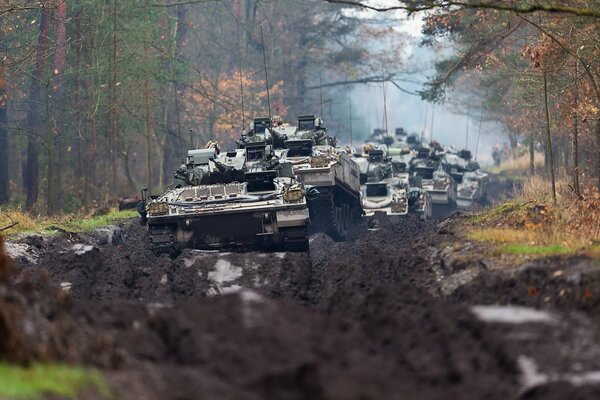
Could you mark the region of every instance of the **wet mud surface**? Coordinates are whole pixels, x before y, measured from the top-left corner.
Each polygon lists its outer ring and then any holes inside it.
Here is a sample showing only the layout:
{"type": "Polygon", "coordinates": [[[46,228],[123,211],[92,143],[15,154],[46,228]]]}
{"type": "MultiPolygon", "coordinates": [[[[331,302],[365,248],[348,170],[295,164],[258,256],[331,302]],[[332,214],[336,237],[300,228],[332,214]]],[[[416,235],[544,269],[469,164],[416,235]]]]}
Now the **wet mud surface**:
{"type": "Polygon", "coordinates": [[[323,234],[312,235],[309,253],[220,253],[186,250],[175,259],[155,256],[146,245],[144,228],[131,223],[87,235],[44,237],[31,236],[8,243],[6,252],[13,257],[22,292],[37,293],[29,302],[44,305],[31,323],[45,331],[46,345],[41,353],[53,358],[88,363],[104,370],[116,398],[145,399],[600,399],[600,334],[598,320],[600,292],[600,265],[587,257],[569,257],[538,260],[503,271],[488,269],[484,263],[458,263],[440,249],[459,238],[454,233],[455,218],[425,222],[415,219],[364,221],[355,228],[348,242],[334,242],[323,234]]]}

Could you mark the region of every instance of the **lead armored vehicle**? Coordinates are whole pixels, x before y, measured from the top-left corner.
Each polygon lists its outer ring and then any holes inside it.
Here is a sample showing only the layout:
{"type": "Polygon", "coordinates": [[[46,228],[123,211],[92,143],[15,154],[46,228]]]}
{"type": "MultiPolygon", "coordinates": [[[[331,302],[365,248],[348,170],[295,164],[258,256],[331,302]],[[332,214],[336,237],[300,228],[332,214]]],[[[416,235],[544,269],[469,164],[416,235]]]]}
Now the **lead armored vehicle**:
{"type": "Polygon", "coordinates": [[[309,199],[308,204],[310,213],[311,225],[315,230],[325,232],[335,239],[340,240],[344,238],[349,227],[359,219],[362,212],[360,196],[359,168],[351,155],[336,148],[336,140],[328,135],[321,119],[313,115],[303,115],[298,118],[297,125],[282,124],[271,129],[275,148],[282,150],[282,160],[292,164],[294,174],[302,183],[315,187],[320,194],[314,199],[309,199]]]}
{"type": "Polygon", "coordinates": [[[177,253],[182,248],[208,249],[229,247],[282,249],[292,251],[305,251],[308,247],[307,229],[309,221],[306,190],[303,184],[295,179],[290,163],[283,163],[275,156],[271,146],[263,142],[255,142],[235,151],[219,154],[214,148],[190,150],[185,163],[175,173],[175,187],[161,195],[145,200],[144,208],[140,210],[142,221],[148,225],[151,246],[155,252],[177,253]]]}

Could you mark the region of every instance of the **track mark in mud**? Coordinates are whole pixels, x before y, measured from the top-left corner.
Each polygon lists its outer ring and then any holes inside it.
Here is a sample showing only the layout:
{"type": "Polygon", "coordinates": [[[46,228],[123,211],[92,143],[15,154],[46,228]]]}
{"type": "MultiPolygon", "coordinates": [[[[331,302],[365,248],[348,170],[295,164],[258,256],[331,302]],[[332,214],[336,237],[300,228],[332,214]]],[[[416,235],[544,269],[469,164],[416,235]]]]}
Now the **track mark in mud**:
{"type": "Polygon", "coordinates": [[[39,251],[32,246],[25,243],[5,242],[5,249],[6,253],[11,259],[16,260],[23,259],[27,262],[31,264],[38,264],[40,256],[39,251]]]}
{"type": "Polygon", "coordinates": [[[208,272],[208,278],[215,286],[214,291],[209,291],[209,295],[233,293],[243,288],[238,284],[225,285],[231,282],[235,281],[244,275],[241,267],[239,267],[224,259],[219,259],[214,266],[212,271],[208,272]]]}
{"type": "Polygon", "coordinates": [[[86,245],[79,243],[72,245],[71,250],[77,255],[83,255],[89,252],[94,250],[94,246],[90,245],[86,245]]]}
{"type": "Polygon", "coordinates": [[[551,374],[543,373],[539,368],[535,360],[529,357],[523,356],[518,357],[518,364],[522,374],[521,380],[522,380],[523,389],[525,390],[540,386],[547,385],[554,382],[567,382],[574,386],[592,385],[596,385],[600,384],[600,371],[592,371],[575,373],[551,374]]]}
{"type": "Polygon", "coordinates": [[[491,305],[489,306],[481,305],[479,306],[474,306],[470,309],[479,319],[485,322],[496,323],[516,324],[533,323],[547,323],[554,324],[558,322],[556,318],[548,312],[536,310],[532,308],[516,306],[497,306],[491,305]]]}

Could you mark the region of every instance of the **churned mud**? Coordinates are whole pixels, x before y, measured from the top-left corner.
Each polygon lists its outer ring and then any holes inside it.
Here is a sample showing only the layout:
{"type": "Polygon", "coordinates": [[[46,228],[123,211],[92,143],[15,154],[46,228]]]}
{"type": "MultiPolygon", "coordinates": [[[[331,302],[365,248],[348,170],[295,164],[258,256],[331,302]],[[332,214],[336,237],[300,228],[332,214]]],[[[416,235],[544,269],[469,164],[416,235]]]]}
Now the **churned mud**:
{"type": "Polygon", "coordinates": [[[225,253],[185,250],[175,259],[155,256],[146,245],[145,230],[134,222],[90,234],[53,237],[29,236],[7,243],[6,251],[14,260],[14,274],[2,281],[0,296],[13,312],[0,317],[15,340],[13,348],[2,350],[18,359],[53,358],[90,364],[103,369],[116,398],[150,399],[594,399],[600,397],[600,334],[598,320],[600,292],[600,265],[587,257],[554,257],[504,269],[488,268],[484,260],[465,261],[447,249],[460,238],[454,218],[424,222],[413,218],[364,220],[352,233],[348,242],[335,242],[321,234],[311,236],[309,253],[225,253]],[[17,315],[25,316],[28,323],[9,324],[20,320],[17,315]]]}

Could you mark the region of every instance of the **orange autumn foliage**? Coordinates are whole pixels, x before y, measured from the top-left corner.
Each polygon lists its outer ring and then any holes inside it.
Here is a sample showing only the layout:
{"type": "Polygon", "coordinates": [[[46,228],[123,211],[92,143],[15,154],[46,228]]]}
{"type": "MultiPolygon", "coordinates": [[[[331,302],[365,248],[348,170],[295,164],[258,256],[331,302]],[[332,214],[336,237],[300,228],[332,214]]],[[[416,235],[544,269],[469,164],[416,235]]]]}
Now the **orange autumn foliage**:
{"type": "MultiPolygon", "coordinates": [[[[242,128],[242,109],[241,80],[243,80],[244,89],[244,116],[246,124],[243,129],[247,129],[253,117],[268,115],[267,96],[265,80],[256,78],[257,73],[251,72],[242,73],[236,72],[219,74],[215,79],[202,79],[192,84],[185,102],[186,109],[191,116],[189,122],[200,127],[199,132],[202,139],[206,141],[215,139],[221,143],[227,144],[238,138],[242,128]]],[[[283,82],[279,81],[271,84],[269,90],[272,114],[284,117],[287,113],[287,108],[284,102],[283,82]]]]}

